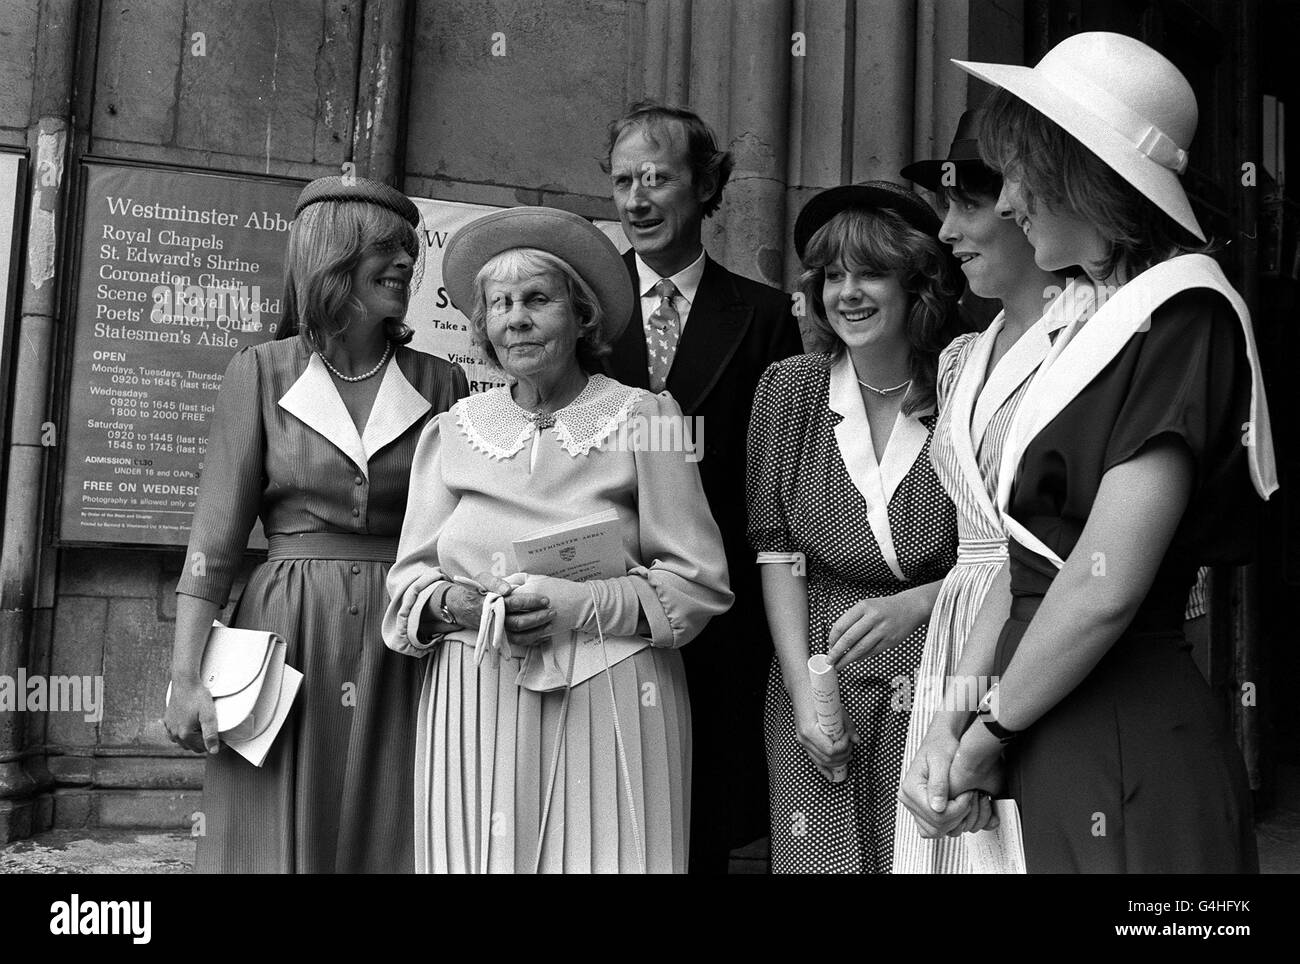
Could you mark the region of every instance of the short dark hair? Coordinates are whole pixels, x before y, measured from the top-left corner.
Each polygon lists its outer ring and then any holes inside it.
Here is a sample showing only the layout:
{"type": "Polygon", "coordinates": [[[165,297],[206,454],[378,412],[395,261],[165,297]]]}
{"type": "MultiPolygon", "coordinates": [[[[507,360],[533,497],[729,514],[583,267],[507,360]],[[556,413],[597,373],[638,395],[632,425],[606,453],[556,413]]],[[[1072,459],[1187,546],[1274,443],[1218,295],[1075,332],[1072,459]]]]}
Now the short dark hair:
{"type": "Polygon", "coordinates": [[[685,135],[687,156],[694,184],[708,177],[717,178],[713,194],[703,202],[704,217],[710,217],[720,206],[722,193],[735,164],[729,151],[719,150],[715,133],[700,116],[689,109],[668,105],[652,100],[643,100],[630,106],[625,114],[608,125],[604,160],[600,167],[606,174],[610,173],[612,152],[619,139],[631,129],[641,130],[653,143],[659,143],[659,138],[665,135],[669,124],[679,124],[685,135]]]}
{"type": "Polygon", "coordinates": [[[1109,252],[1099,265],[1082,266],[1105,278],[1121,266],[1131,275],[1178,254],[1209,249],[1131,185],[1087,147],[1045,115],[1005,90],[997,89],[988,101],[979,128],[980,153],[1005,174],[1020,180],[1027,203],[1043,202],[1049,210],[1062,208],[1093,224],[1109,245],[1109,252]]]}
{"type": "Polygon", "coordinates": [[[912,383],[902,409],[909,414],[936,402],[937,358],[961,328],[957,301],[961,288],[944,247],[936,238],[912,226],[897,213],[888,209],[867,210],[850,208],[838,213],[814,233],[806,248],[799,283],[806,302],[811,308],[806,342],[811,351],[843,352],[844,346],[828,322],[822,296],[826,267],[838,263],[863,267],[881,275],[898,273],[900,286],[911,296],[906,333],[912,352],[911,371],[912,383]]]}

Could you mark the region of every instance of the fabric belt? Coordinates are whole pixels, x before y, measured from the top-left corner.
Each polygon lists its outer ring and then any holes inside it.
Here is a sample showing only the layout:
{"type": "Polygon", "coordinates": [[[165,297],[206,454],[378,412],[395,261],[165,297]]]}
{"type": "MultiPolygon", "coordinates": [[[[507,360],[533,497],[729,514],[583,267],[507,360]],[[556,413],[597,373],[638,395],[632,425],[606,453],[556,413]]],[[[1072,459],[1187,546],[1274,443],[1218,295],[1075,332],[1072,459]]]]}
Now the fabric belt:
{"type": "Polygon", "coordinates": [[[992,563],[1000,564],[1006,561],[1008,557],[1008,552],[1006,540],[1001,538],[992,538],[980,540],[963,540],[959,542],[957,554],[957,565],[970,565],[992,563]]]}
{"type": "Polygon", "coordinates": [[[381,562],[390,564],[395,561],[398,543],[397,538],[362,534],[313,532],[298,534],[276,534],[269,537],[268,561],[299,559],[312,559],[381,562]]]}

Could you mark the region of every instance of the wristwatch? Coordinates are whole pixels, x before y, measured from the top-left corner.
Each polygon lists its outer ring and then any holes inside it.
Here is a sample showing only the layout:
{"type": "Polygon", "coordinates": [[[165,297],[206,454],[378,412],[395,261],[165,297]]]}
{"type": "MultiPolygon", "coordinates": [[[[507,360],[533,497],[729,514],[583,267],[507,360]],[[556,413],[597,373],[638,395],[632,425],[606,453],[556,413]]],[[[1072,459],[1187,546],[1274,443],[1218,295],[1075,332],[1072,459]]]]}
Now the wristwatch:
{"type": "Polygon", "coordinates": [[[978,705],[976,717],[1001,744],[1008,744],[1018,735],[1018,731],[1009,730],[998,722],[994,706],[998,684],[996,683],[987,692],[978,705]]]}
{"type": "Polygon", "coordinates": [[[449,581],[441,591],[441,596],[436,606],[434,607],[441,621],[448,624],[459,626],[459,622],[450,611],[446,604],[447,598],[454,584],[449,581]]]}

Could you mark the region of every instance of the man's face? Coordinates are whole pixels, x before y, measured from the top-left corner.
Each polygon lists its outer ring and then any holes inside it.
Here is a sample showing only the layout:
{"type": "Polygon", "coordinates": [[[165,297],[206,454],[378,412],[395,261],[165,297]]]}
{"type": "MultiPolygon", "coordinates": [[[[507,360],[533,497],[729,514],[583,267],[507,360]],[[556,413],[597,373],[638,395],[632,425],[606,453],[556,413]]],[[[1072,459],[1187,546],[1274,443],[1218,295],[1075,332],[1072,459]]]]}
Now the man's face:
{"type": "Polygon", "coordinates": [[[662,274],[671,274],[690,264],[698,254],[704,202],[713,194],[713,183],[696,184],[685,152],[685,139],[677,125],[668,125],[653,141],[642,129],[630,128],[614,145],[610,160],[613,195],[624,231],[632,246],[643,259],[662,274]]]}

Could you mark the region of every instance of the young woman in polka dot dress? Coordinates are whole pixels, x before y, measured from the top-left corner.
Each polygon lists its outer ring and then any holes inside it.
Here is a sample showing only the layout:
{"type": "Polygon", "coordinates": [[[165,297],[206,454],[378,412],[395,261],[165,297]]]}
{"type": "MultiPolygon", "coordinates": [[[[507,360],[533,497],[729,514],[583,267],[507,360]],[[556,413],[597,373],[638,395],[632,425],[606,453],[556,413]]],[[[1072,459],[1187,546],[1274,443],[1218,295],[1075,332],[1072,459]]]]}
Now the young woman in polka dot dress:
{"type": "Polygon", "coordinates": [[[907,732],[912,684],[940,581],[956,560],[956,511],[936,478],[929,456],[937,357],[956,331],[957,271],[937,237],[940,221],[918,197],[888,181],[834,188],[810,200],[795,224],[795,245],[806,269],[800,281],[812,324],[806,336],[815,352],[770,365],[758,386],[749,432],[749,536],[762,564],[765,605],[777,652],[769,676],[765,730],[771,793],[772,871],[777,872],[890,872],[899,770],[907,732]],[[835,741],[818,729],[807,667],[809,654],[827,654],[837,669],[846,728],[835,741]],[[847,778],[833,783],[831,773],[847,766],[847,778]]]}

